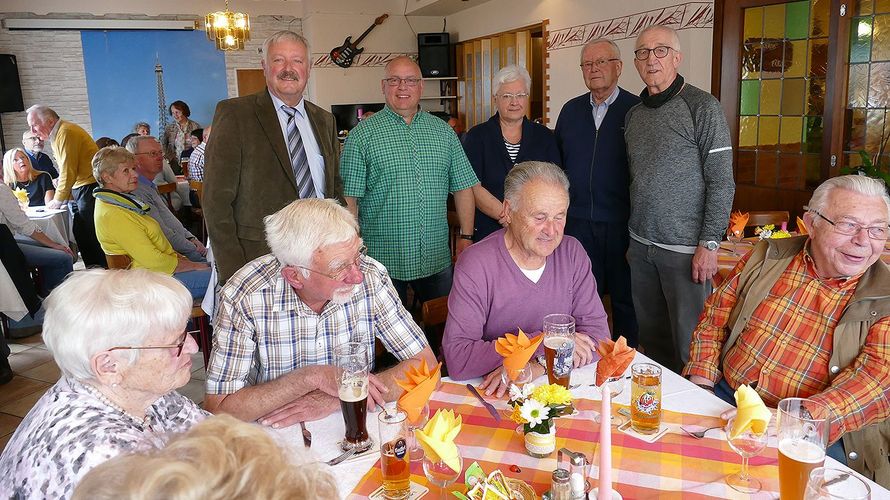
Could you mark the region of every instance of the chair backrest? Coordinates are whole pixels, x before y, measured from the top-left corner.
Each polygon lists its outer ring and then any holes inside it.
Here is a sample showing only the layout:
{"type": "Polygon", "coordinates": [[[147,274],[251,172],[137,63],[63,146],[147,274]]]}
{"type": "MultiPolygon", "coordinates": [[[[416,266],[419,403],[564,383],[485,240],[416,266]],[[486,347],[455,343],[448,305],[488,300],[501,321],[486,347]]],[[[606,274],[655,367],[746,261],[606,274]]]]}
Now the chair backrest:
{"type": "Polygon", "coordinates": [[[107,263],[109,269],[129,269],[132,264],[132,259],[127,255],[115,255],[105,254],[107,263]]]}
{"type": "Polygon", "coordinates": [[[189,185],[191,190],[195,191],[197,195],[199,203],[203,206],[203,182],[195,180],[189,180],[189,185]]]}
{"type": "Polygon", "coordinates": [[[778,227],[784,222],[788,222],[790,219],[790,215],[788,211],[749,211],[749,218],[746,227],[755,226],[762,226],[768,224],[773,224],[778,227]]]}
{"type": "Polygon", "coordinates": [[[158,192],[166,199],[168,207],[172,213],[174,209],[172,202],[172,193],[176,191],[177,184],[174,182],[170,182],[172,183],[167,183],[158,185],[157,188],[158,192]]]}

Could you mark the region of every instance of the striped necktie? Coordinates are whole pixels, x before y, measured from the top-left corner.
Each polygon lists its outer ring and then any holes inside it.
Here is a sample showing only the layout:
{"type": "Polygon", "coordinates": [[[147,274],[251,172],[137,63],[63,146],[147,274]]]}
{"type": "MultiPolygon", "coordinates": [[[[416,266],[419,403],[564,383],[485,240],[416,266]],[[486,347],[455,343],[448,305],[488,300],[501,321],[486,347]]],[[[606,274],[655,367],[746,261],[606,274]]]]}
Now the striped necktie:
{"type": "Polygon", "coordinates": [[[296,109],[282,104],[281,109],[288,115],[287,130],[287,142],[289,154],[295,179],[297,184],[300,199],[313,198],[317,197],[312,179],[307,157],[303,143],[295,118],[296,109]]]}

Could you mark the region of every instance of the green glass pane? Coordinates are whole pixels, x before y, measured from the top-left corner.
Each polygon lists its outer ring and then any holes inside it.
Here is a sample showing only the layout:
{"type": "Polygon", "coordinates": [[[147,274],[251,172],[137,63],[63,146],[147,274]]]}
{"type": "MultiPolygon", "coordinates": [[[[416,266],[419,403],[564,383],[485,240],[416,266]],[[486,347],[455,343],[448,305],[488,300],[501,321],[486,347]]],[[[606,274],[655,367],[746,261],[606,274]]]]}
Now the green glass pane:
{"type": "Polygon", "coordinates": [[[872,34],[872,50],[871,57],[872,61],[883,61],[890,60],[890,15],[875,15],[874,20],[872,34]]]}
{"type": "Polygon", "coordinates": [[[829,38],[814,38],[809,40],[808,73],[810,77],[815,77],[824,78],[827,72],[828,58],[828,48],[829,38]]]}
{"type": "Polygon", "coordinates": [[[741,82],[740,111],[740,115],[758,115],[760,98],[760,80],[748,80],[741,82]]]}
{"type": "Polygon", "coordinates": [[[758,150],[763,151],[778,150],[779,130],[780,121],[779,117],[771,117],[761,116],[760,118],[758,130],[758,150]]]}
{"type": "Polygon", "coordinates": [[[763,7],[752,7],[744,9],[744,24],[743,29],[744,37],[746,41],[760,40],[762,38],[763,26],[763,7]]]}
{"type": "Polygon", "coordinates": [[[782,3],[764,7],[763,20],[763,38],[783,39],[785,34],[786,4],[782,3]]]}
{"type": "Polygon", "coordinates": [[[825,79],[821,78],[814,78],[807,81],[806,114],[811,115],[820,115],[824,114],[825,87],[826,87],[825,79]]]}
{"type": "Polygon", "coordinates": [[[820,155],[812,154],[806,154],[804,161],[805,174],[806,180],[805,189],[813,190],[823,181],[821,170],[821,160],[820,155]]]}
{"type": "Polygon", "coordinates": [[[867,116],[867,110],[863,108],[848,110],[850,118],[850,126],[846,133],[847,135],[843,149],[850,151],[857,151],[865,149],[867,116]]]}
{"type": "Polygon", "coordinates": [[[868,62],[871,50],[871,40],[872,26],[870,17],[854,19],[851,25],[850,63],[868,62]]]}
{"type": "Polygon", "coordinates": [[[869,64],[850,64],[849,69],[848,94],[848,107],[855,108],[863,108],[867,105],[868,81],[869,64]]]}
{"type": "Polygon", "coordinates": [[[871,63],[870,72],[868,96],[868,108],[883,108],[890,107],[890,62],[871,63]]]}
{"type": "Polygon", "coordinates": [[[778,175],[778,155],[773,152],[759,152],[757,158],[757,165],[755,179],[755,184],[759,186],[770,187],[775,187],[778,175]]]}
{"type": "Polygon", "coordinates": [[[799,154],[781,154],[779,158],[778,186],[787,189],[803,189],[804,185],[803,158],[804,159],[803,155],[799,154]]]}
{"type": "Polygon", "coordinates": [[[820,154],[822,150],[823,122],[822,116],[807,116],[804,120],[804,139],[805,143],[803,149],[806,152],[811,153],[820,154]]]}
{"type": "Polygon", "coordinates": [[[806,83],[803,78],[790,79],[786,78],[783,82],[781,101],[781,115],[794,115],[799,116],[804,114],[804,105],[806,89],[805,90],[806,83]]]}
{"type": "Polygon", "coordinates": [[[780,149],[785,152],[792,152],[796,153],[801,151],[803,124],[803,117],[798,116],[794,117],[781,117],[780,138],[779,137],[780,149]]]}
{"type": "Polygon", "coordinates": [[[756,152],[740,150],[737,155],[736,176],[736,184],[752,184],[754,183],[756,168],[756,152]]]}
{"type": "Polygon", "coordinates": [[[762,52],[760,49],[761,45],[759,41],[755,43],[744,43],[742,50],[742,63],[741,76],[742,80],[756,79],[760,78],[761,56],[762,52]]]}
{"type": "Polygon", "coordinates": [[[868,109],[866,120],[867,121],[865,150],[872,153],[877,152],[880,148],[881,141],[884,133],[886,111],[883,109],[868,109]]]}
{"type": "Polygon", "coordinates": [[[855,15],[870,15],[873,11],[873,0],[859,0],[856,4],[856,10],[855,15]]]}
{"type": "Polygon", "coordinates": [[[809,0],[803,0],[786,4],[786,21],[785,38],[794,40],[807,38],[808,32],[809,4],[809,0]]]}
{"type": "Polygon", "coordinates": [[[829,36],[829,25],[831,0],[813,0],[812,3],[810,13],[810,36],[814,37],[829,36]]]}
{"type": "Polygon", "coordinates": [[[781,93],[782,80],[763,80],[761,85],[760,106],[760,115],[778,115],[780,111],[781,93]]]}
{"type": "Polygon", "coordinates": [[[756,148],[757,144],[757,126],[758,118],[755,116],[740,116],[739,121],[739,148],[756,148]]]}
{"type": "Polygon", "coordinates": [[[785,53],[784,76],[786,78],[804,77],[807,66],[807,50],[808,44],[807,40],[798,40],[796,41],[789,41],[785,42],[786,48],[785,53]]]}
{"type": "Polygon", "coordinates": [[[874,5],[874,14],[886,13],[890,13],[890,0],[875,0],[874,5]]]}

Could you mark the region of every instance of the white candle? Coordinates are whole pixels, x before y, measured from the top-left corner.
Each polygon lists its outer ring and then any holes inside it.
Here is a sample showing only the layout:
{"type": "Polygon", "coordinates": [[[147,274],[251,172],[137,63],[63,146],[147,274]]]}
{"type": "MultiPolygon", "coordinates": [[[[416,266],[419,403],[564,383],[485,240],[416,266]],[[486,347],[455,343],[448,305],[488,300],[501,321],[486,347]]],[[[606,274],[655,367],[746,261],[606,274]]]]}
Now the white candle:
{"type": "Polygon", "coordinates": [[[600,420],[599,475],[598,500],[611,500],[612,496],[611,465],[611,395],[608,388],[605,384],[602,388],[602,400],[600,420]]]}

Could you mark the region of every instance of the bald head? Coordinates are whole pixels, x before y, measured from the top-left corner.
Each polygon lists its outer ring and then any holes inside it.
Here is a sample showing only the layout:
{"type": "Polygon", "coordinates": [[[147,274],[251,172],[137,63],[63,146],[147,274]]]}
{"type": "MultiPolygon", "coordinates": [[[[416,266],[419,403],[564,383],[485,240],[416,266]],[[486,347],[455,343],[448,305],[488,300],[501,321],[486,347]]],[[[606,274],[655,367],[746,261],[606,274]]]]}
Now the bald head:
{"type": "Polygon", "coordinates": [[[401,56],[390,61],[385,67],[385,74],[382,83],[382,90],[388,107],[403,118],[409,124],[417,112],[419,101],[423,91],[423,82],[420,68],[412,58],[401,56]]]}

